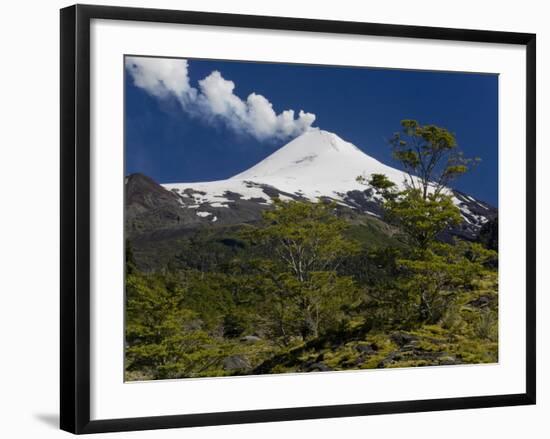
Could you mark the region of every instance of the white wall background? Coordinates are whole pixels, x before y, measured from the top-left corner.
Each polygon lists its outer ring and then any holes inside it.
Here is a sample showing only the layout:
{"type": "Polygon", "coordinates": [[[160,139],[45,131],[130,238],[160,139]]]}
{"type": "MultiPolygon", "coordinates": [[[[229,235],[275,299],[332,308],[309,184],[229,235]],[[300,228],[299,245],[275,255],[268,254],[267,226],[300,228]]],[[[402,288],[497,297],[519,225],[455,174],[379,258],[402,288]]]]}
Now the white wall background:
{"type": "MultiPolygon", "coordinates": [[[[0,436],[10,438],[50,438],[67,436],[58,430],[58,322],[59,246],[58,242],[59,180],[58,146],[59,132],[58,106],[59,87],[58,10],[70,2],[29,0],[3,4],[0,20],[0,378],[0,436]]],[[[550,221],[550,208],[547,202],[550,189],[550,176],[542,167],[550,158],[550,151],[541,147],[549,141],[544,122],[550,118],[550,89],[545,80],[550,74],[550,31],[545,1],[530,0],[518,2],[466,0],[451,2],[432,0],[393,0],[370,2],[343,0],[336,2],[281,0],[274,1],[220,0],[94,1],[90,3],[271,15],[452,27],[477,28],[537,33],[538,43],[538,240],[538,294],[539,402],[537,406],[293,422],[102,435],[108,437],[170,438],[174,437],[203,438],[235,437],[246,438],[314,437],[319,438],[352,437],[462,438],[467,437],[545,437],[550,431],[547,417],[550,412],[550,382],[545,373],[550,363],[548,345],[550,326],[543,318],[548,304],[543,293],[550,288],[549,254],[543,250],[550,244],[549,230],[541,225],[550,221]]]]}

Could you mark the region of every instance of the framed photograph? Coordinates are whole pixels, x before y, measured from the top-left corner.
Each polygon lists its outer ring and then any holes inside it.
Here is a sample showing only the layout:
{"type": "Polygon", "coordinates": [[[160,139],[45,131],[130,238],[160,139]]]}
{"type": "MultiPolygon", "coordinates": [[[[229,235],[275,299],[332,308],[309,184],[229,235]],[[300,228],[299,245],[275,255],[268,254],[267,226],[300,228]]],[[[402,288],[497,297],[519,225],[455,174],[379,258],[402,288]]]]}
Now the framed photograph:
{"type": "Polygon", "coordinates": [[[178,11],[76,5],[61,10],[61,428],[73,434],[535,404],[535,34],[178,11]]]}

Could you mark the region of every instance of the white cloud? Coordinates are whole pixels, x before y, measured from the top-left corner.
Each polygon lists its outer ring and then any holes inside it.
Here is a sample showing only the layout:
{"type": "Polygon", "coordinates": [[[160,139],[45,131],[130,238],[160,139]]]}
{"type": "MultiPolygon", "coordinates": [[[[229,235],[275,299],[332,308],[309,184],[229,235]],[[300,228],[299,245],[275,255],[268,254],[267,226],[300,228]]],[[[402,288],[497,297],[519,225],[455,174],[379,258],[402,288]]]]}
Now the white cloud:
{"type": "Polygon", "coordinates": [[[237,133],[246,133],[260,140],[272,138],[283,139],[299,135],[310,128],[315,120],[315,115],[300,110],[296,119],[294,110],[286,110],[278,114],[274,111],[271,101],[259,94],[251,93],[245,101],[234,93],[235,83],[224,78],[219,71],[214,71],[198,82],[199,88],[195,88],[190,85],[187,60],[179,59],[132,57],[127,57],[126,62],[126,67],[132,76],[135,85],[145,90],[150,94],[161,99],[173,96],[180,102],[183,109],[189,113],[210,122],[220,120],[237,133]]]}
{"type": "Polygon", "coordinates": [[[136,86],[142,88],[152,95],[160,98],[164,98],[173,95],[179,99],[185,99],[189,96],[192,97],[195,93],[194,89],[190,86],[188,74],[188,64],[187,60],[181,59],[159,58],[128,57],[125,62],[126,67],[132,76],[136,86]]]}
{"type": "Polygon", "coordinates": [[[242,100],[233,93],[235,86],[234,82],[224,79],[219,71],[213,71],[210,75],[199,81],[200,95],[201,103],[214,114],[219,115],[237,114],[240,118],[246,111],[246,107],[242,100]]]}

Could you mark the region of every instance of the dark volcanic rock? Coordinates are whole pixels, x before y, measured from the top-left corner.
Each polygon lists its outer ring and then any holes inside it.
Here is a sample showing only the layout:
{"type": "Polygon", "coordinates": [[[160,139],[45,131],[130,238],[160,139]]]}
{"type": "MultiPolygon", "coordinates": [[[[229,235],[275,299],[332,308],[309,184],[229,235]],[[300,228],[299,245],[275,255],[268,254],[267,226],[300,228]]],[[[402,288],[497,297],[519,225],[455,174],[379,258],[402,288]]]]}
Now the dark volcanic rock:
{"type": "Polygon", "coordinates": [[[244,200],[240,194],[227,191],[225,196],[230,202],[220,207],[213,207],[209,202],[197,205],[192,195],[200,192],[189,189],[182,191],[169,191],[147,176],[140,174],[133,174],[125,178],[125,231],[126,237],[137,243],[166,241],[168,239],[175,239],[179,236],[186,236],[194,229],[202,227],[227,226],[259,221],[262,211],[269,207],[263,199],[244,200]]]}
{"type": "Polygon", "coordinates": [[[292,199],[297,200],[306,201],[306,199],[299,195],[286,192],[280,190],[274,187],[265,184],[261,184],[249,181],[247,181],[246,184],[249,187],[256,187],[261,188],[264,193],[267,197],[271,199],[280,197],[281,195],[292,199]]]}
{"type": "Polygon", "coordinates": [[[373,189],[368,189],[363,191],[356,190],[347,192],[344,198],[348,204],[365,213],[381,217],[383,215],[383,211],[380,202],[373,198],[373,189]]]}
{"type": "MultiPolygon", "coordinates": [[[[498,215],[498,210],[494,207],[488,204],[473,198],[459,191],[455,190],[452,192],[459,202],[459,206],[464,220],[460,225],[452,228],[446,234],[454,236],[468,240],[473,241],[477,240],[480,231],[486,223],[495,219],[498,215]]],[[[446,235],[441,237],[445,240],[446,235]]]]}
{"type": "Polygon", "coordinates": [[[125,214],[126,236],[132,237],[147,232],[180,227],[187,223],[197,225],[201,222],[202,218],[198,217],[194,211],[182,208],[186,202],[185,198],[167,190],[150,178],[142,174],[133,174],[125,178],[125,214]]]}
{"type": "Polygon", "coordinates": [[[177,202],[177,195],[170,192],[165,189],[149,177],[138,173],[126,177],[125,185],[126,191],[126,204],[129,206],[134,206],[138,205],[145,209],[158,207],[167,202],[177,202]]]}
{"type": "Polygon", "coordinates": [[[246,358],[240,355],[231,355],[233,356],[226,357],[223,361],[223,366],[224,370],[230,371],[241,370],[245,369],[250,368],[250,365],[246,358]]]}

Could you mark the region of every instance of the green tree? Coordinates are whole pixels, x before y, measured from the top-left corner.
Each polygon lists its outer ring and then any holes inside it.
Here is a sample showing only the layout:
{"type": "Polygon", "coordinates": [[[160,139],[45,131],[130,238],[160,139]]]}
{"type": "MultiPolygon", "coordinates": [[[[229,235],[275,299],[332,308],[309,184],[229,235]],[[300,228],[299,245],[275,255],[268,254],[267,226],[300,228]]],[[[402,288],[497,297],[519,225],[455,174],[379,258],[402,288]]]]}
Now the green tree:
{"type": "Polygon", "coordinates": [[[257,261],[257,267],[271,283],[268,295],[271,305],[275,326],[279,335],[286,338],[297,332],[305,338],[318,336],[320,332],[341,319],[343,307],[353,301],[355,289],[351,278],[337,275],[337,270],[344,259],[358,250],[357,245],[344,237],[343,233],[347,227],[347,223],[335,215],[335,205],[330,203],[284,202],[276,200],[274,209],[264,212],[262,225],[248,234],[250,240],[269,250],[271,257],[257,261]]]}
{"type": "Polygon", "coordinates": [[[253,241],[260,243],[268,247],[275,257],[275,261],[286,268],[300,281],[306,281],[312,272],[336,270],[345,257],[357,250],[357,245],[344,237],[343,233],[348,227],[346,221],[337,217],[335,203],[316,203],[289,201],[284,202],[277,199],[275,203],[275,209],[265,211],[263,215],[263,226],[253,231],[253,241]]]}
{"type": "Polygon", "coordinates": [[[488,221],[482,226],[479,232],[478,239],[483,245],[489,249],[497,251],[498,249],[498,217],[496,217],[488,221]]]}
{"type": "Polygon", "coordinates": [[[408,187],[399,192],[397,185],[382,174],[374,174],[368,180],[361,176],[357,177],[357,181],[375,188],[383,196],[383,204],[386,220],[397,226],[405,238],[407,244],[413,249],[424,251],[433,243],[442,232],[452,226],[458,225],[462,220],[460,211],[454,204],[450,195],[439,192],[428,193],[425,197],[420,189],[408,187]]]}
{"type": "Polygon", "coordinates": [[[407,245],[404,249],[399,249],[395,260],[396,276],[390,280],[386,280],[385,291],[381,293],[378,289],[370,289],[369,298],[375,307],[385,306],[392,321],[399,321],[405,325],[417,323],[437,323],[457,301],[461,294],[471,287],[472,281],[480,276],[486,263],[495,256],[480,245],[461,242],[451,245],[440,242],[437,238],[446,230],[463,222],[460,211],[454,204],[451,196],[444,191],[448,183],[465,173],[476,160],[466,159],[458,149],[455,136],[446,129],[432,125],[421,125],[415,120],[402,120],[402,130],[394,134],[390,141],[394,156],[402,165],[408,177],[402,190],[384,175],[374,174],[368,179],[363,176],[356,177],[358,182],[373,187],[383,198],[383,206],[387,220],[397,226],[407,245]],[[398,299],[399,307],[383,301],[389,297],[392,303],[398,299]]]}
{"type": "Polygon", "coordinates": [[[384,174],[372,173],[369,179],[365,175],[360,175],[356,177],[356,181],[362,184],[370,186],[375,189],[383,196],[384,200],[388,200],[393,199],[398,195],[397,189],[397,185],[393,182],[384,174]]]}
{"type": "Polygon", "coordinates": [[[468,167],[477,160],[465,159],[458,149],[455,136],[445,128],[432,125],[420,125],[416,120],[401,120],[402,131],[394,133],[390,141],[394,156],[402,165],[408,175],[405,190],[399,190],[398,186],[383,174],[372,174],[368,180],[365,176],[358,176],[357,181],[375,189],[382,195],[387,219],[399,227],[401,231],[407,238],[411,247],[424,251],[434,242],[440,233],[452,226],[459,225],[462,219],[459,209],[454,205],[451,196],[443,191],[448,183],[468,171],[468,167]]]}
{"type": "Polygon", "coordinates": [[[135,273],[127,275],[126,290],[126,371],[139,371],[156,379],[194,376],[221,359],[221,353],[215,342],[201,327],[201,323],[196,312],[181,306],[185,290],[174,283],[167,282],[161,274],[146,275],[135,273]]]}
{"type": "Polygon", "coordinates": [[[455,135],[446,129],[435,125],[421,125],[415,120],[401,120],[401,130],[393,134],[390,140],[394,156],[403,166],[405,171],[408,175],[407,184],[413,189],[418,189],[425,200],[428,195],[430,186],[437,195],[452,181],[468,171],[470,167],[480,159],[469,159],[464,157],[462,152],[458,148],[455,135]]]}
{"type": "Polygon", "coordinates": [[[461,223],[462,217],[459,210],[454,204],[450,196],[440,193],[429,193],[425,199],[419,190],[408,188],[394,196],[387,197],[384,206],[387,219],[392,223],[398,226],[410,247],[421,252],[426,251],[442,232],[461,223]]]}
{"type": "Polygon", "coordinates": [[[471,290],[474,282],[481,277],[485,270],[484,263],[495,255],[492,251],[484,249],[480,244],[461,241],[454,245],[443,243],[435,243],[426,251],[414,258],[406,258],[398,260],[398,264],[405,270],[399,280],[399,288],[408,292],[416,304],[417,314],[416,319],[421,322],[430,324],[437,323],[442,319],[446,311],[466,293],[471,290]]]}

